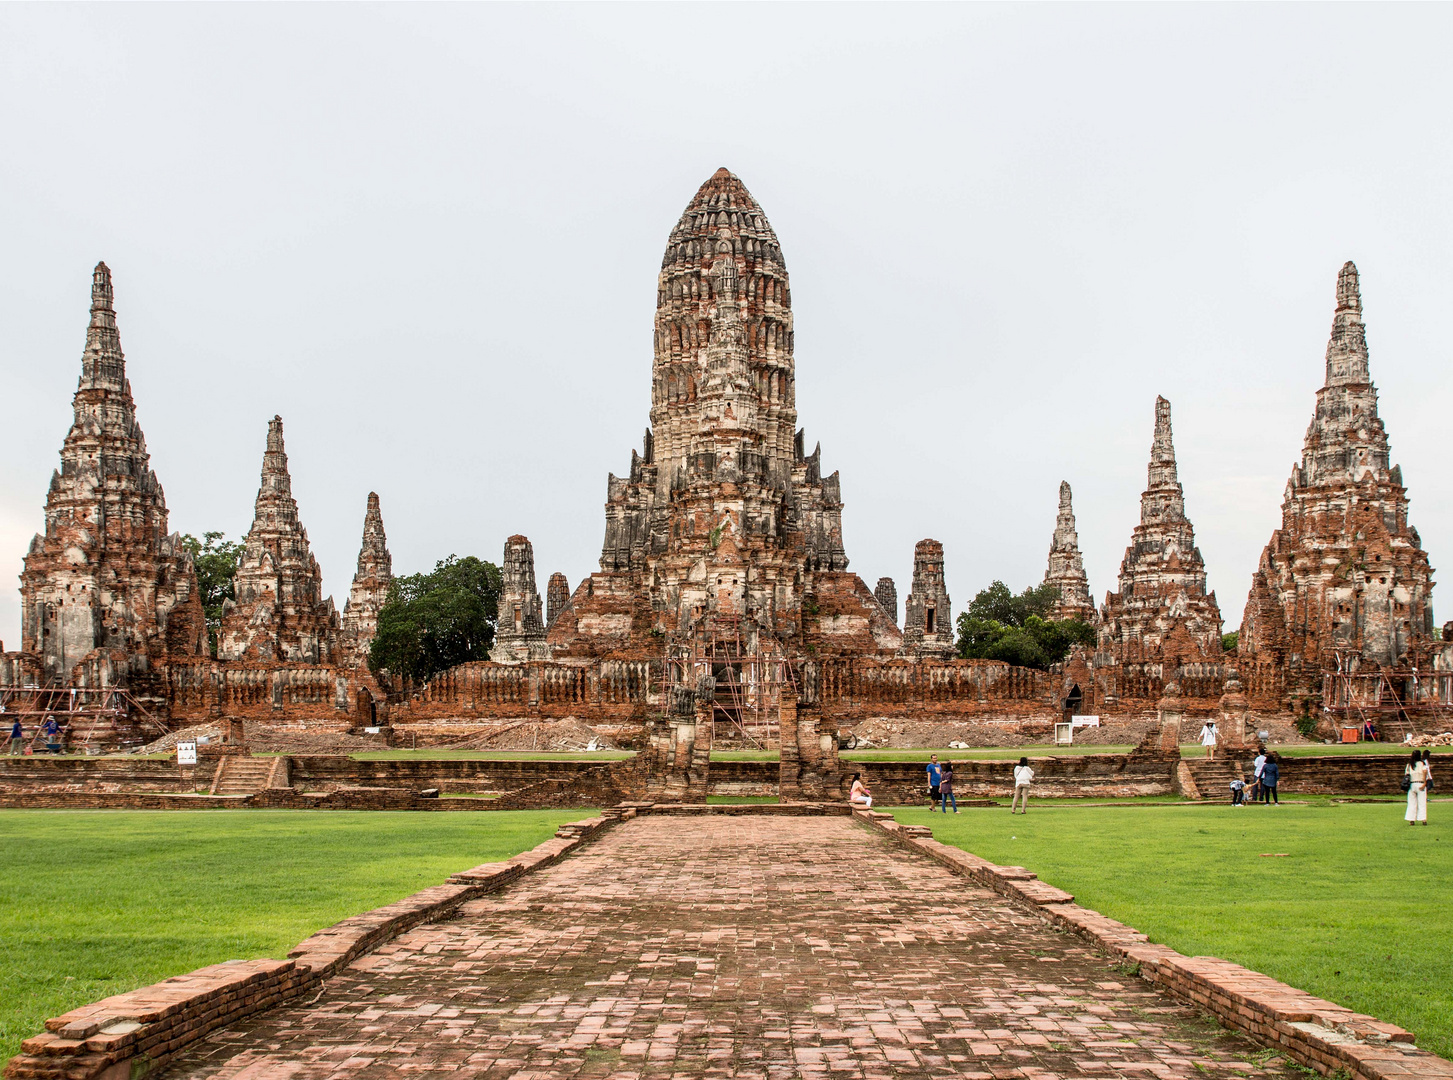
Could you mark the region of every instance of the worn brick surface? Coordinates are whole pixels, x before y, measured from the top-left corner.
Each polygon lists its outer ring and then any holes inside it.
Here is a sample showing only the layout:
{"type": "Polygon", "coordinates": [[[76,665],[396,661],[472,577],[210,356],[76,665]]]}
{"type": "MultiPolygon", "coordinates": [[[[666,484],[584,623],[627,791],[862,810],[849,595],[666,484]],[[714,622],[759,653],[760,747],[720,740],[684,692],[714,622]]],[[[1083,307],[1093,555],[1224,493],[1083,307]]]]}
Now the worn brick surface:
{"type": "Polygon", "coordinates": [[[496,895],[468,903],[454,920],[419,927],[354,963],[312,1000],[214,1034],[167,1070],[167,1080],[417,1076],[455,1075],[497,1080],[558,1077],[951,1077],[1000,1078],[1285,1076],[1254,1064],[1261,1057],[1250,1043],[1217,1030],[1138,980],[1120,975],[1076,938],[1056,932],[1032,913],[843,818],[651,817],[628,823],[578,854],[496,895]]]}

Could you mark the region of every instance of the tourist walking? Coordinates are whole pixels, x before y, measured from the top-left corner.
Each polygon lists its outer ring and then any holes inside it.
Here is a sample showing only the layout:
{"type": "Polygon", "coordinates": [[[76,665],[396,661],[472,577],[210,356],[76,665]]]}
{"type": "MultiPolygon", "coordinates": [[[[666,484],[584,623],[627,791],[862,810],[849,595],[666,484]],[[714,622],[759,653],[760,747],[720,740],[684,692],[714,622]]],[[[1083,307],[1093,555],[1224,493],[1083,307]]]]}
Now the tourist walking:
{"type": "Polygon", "coordinates": [[[930,813],[939,806],[941,798],[941,782],[942,768],[938,761],[937,754],[932,754],[926,769],[928,780],[928,789],[931,802],[930,813]]]}
{"type": "Polygon", "coordinates": [[[953,807],[953,813],[959,813],[953,787],[953,770],[952,761],[943,763],[939,788],[942,810],[946,815],[951,800],[953,807]]]}
{"type": "Polygon", "coordinates": [[[1018,812],[1027,813],[1027,801],[1034,774],[1027,757],[1021,757],[1018,765],[1013,769],[1014,783],[1014,795],[1011,804],[1011,813],[1018,812]]]}
{"type": "Polygon", "coordinates": [[[850,804],[867,808],[871,808],[872,802],[871,792],[861,779],[861,773],[854,773],[850,794],[850,804]]]}
{"type": "Polygon", "coordinates": [[[1263,763],[1261,775],[1261,801],[1266,804],[1279,803],[1277,788],[1279,781],[1279,765],[1275,760],[1269,759],[1263,763]]]}
{"type": "Polygon", "coordinates": [[[12,724],[9,737],[10,741],[10,755],[18,755],[23,753],[23,729],[21,720],[17,717],[12,724]]]}
{"type": "Polygon", "coordinates": [[[1404,818],[1410,825],[1427,824],[1427,791],[1429,775],[1429,766],[1423,761],[1423,754],[1414,749],[1409,763],[1405,768],[1405,783],[1407,787],[1407,807],[1404,818]]]}
{"type": "Polygon", "coordinates": [[[1250,799],[1253,803],[1259,800],[1262,792],[1262,775],[1267,759],[1266,751],[1261,748],[1253,763],[1254,767],[1252,788],[1250,794],[1250,799]]]}
{"type": "Polygon", "coordinates": [[[1208,760],[1214,759],[1218,733],[1215,719],[1208,719],[1200,731],[1200,743],[1205,749],[1206,756],[1208,760]]]}

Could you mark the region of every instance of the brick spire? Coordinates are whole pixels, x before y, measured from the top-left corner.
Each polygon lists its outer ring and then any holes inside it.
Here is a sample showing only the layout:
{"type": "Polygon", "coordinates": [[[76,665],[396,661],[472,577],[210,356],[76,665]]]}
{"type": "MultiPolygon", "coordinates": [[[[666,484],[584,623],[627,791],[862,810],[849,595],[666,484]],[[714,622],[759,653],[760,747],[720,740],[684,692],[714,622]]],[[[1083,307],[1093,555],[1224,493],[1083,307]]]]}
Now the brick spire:
{"type": "Polygon", "coordinates": [[[1055,619],[1078,619],[1088,622],[1094,622],[1095,613],[1078,543],[1076,521],[1073,509],[1071,485],[1066,481],[1062,481],[1059,490],[1059,507],[1044,582],[1056,586],[1060,594],[1051,612],[1055,619]]]}
{"type": "Polygon", "coordinates": [[[70,680],[77,662],[98,647],[159,659],[171,654],[192,655],[204,649],[204,626],[192,565],[177,536],[168,534],[168,513],[162,488],[153,471],[127,380],[116,319],[110,271],[102,261],[93,272],[91,308],[77,389],[73,399],[73,423],[60,450],[61,468],[54,473],[45,509],[46,531],[33,540],[22,577],[22,649],[41,655],[47,679],[58,682],[70,680]]]}
{"type": "Polygon", "coordinates": [[[1332,330],[1326,353],[1326,386],[1343,385],[1364,385],[1370,382],[1368,348],[1363,324],[1358,272],[1354,263],[1348,260],[1339,272],[1336,290],[1336,305],[1332,330]]]}
{"type": "Polygon", "coordinates": [[[1141,523],[1135,527],[1119,573],[1119,592],[1108,594],[1102,611],[1099,651],[1122,662],[1202,660],[1220,657],[1221,617],[1214,593],[1207,593],[1205,564],[1195,542],[1193,526],[1185,514],[1183,489],[1178,479],[1172,435],[1170,402],[1158,396],[1155,405],[1155,427],[1145,490],[1141,500],[1141,523]],[[1171,643],[1172,630],[1183,624],[1189,637],[1182,647],[1171,643]],[[1195,655],[1163,655],[1163,647],[1192,649],[1195,655]]]}
{"type": "Polygon", "coordinates": [[[219,658],[228,659],[288,660],[315,663],[332,662],[337,644],[338,619],[331,598],[322,598],[322,574],[313,554],[293,496],[280,416],[274,416],[269,425],[254,516],[234,582],[235,602],[227,602],[219,638],[219,658]]]}
{"type": "Polygon", "coordinates": [[[378,494],[369,492],[361,546],[355,575],[341,615],[341,623],[348,657],[353,666],[364,667],[372,640],[376,633],[379,612],[387,599],[392,580],[391,556],[387,544],[378,494]]]}

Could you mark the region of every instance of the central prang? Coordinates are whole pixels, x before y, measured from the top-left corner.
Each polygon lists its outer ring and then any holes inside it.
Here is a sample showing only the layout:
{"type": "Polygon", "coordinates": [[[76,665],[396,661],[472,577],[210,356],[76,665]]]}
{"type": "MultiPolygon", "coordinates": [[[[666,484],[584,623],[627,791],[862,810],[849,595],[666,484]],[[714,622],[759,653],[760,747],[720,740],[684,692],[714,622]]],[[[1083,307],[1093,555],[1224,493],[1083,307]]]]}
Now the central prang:
{"type": "Polygon", "coordinates": [[[653,655],[729,651],[781,661],[843,652],[894,655],[903,638],[866,586],[846,569],[839,478],[821,475],[820,448],[805,454],[803,433],[796,428],[792,319],[788,275],[776,237],[761,208],[736,176],[721,168],[700,188],[671,234],[659,279],[650,427],[626,477],[609,476],[601,570],[581,584],[546,636],[550,654],[555,658],[653,655]],[[849,618],[817,619],[829,595],[835,612],[849,618]],[[838,640],[837,630],[849,630],[852,644],[838,640]]]}

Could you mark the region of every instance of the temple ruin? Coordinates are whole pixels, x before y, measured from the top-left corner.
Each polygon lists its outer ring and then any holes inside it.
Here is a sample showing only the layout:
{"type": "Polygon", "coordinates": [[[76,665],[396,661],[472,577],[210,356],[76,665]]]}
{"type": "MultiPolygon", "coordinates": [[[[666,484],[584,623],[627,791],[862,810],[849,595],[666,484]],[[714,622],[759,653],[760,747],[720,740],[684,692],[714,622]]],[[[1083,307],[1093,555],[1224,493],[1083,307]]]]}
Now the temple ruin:
{"type": "Polygon", "coordinates": [[[378,494],[369,492],[361,546],[354,578],[340,618],[345,661],[349,667],[366,668],[369,650],[377,630],[379,613],[388,597],[393,578],[391,556],[388,549],[378,494]]]}
{"type": "Polygon", "coordinates": [[[117,326],[110,270],[103,261],[93,271],[90,317],[79,382],[73,401],[74,420],[60,450],[61,466],[53,475],[45,506],[45,531],[33,537],[21,577],[22,655],[6,666],[14,670],[4,681],[96,686],[112,682],[127,684],[155,710],[165,715],[165,685],[159,678],[169,657],[206,655],[206,629],[195,573],[179,534],[169,533],[167,505],[138,423],[117,326]]]}
{"type": "Polygon", "coordinates": [[[1044,583],[1055,587],[1059,592],[1051,610],[1051,617],[1057,620],[1074,619],[1092,623],[1096,620],[1096,611],[1092,600],[1079,546],[1070,483],[1062,480],[1059,490],[1059,507],[1048,560],[1044,583]]]}
{"type": "Polygon", "coordinates": [[[649,426],[625,476],[608,476],[600,567],[571,589],[563,573],[551,574],[542,604],[529,538],[505,540],[496,639],[488,660],[461,664],[418,686],[367,668],[369,649],[394,577],[378,497],[369,493],[356,572],[341,616],[332,605],[298,514],[279,417],[270,421],[253,518],[212,659],[194,571],[180,537],[167,532],[167,509],[136,420],[116,326],[109,271],[98,265],[74,418],[22,576],[23,649],[0,655],[0,695],[75,701],[69,720],[120,741],[128,709],[172,725],[219,717],[390,736],[401,728],[417,746],[468,737],[482,725],[565,719],[649,754],[685,792],[700,789],[703,749],[724,744],[781,749],[784,791],[832,791],[838,730],[867,721],[955,722],[979,735],[1045,738],[1064,715],[1095,712],[1106,727],[1152,723],[1169,695],[1184,716],[1232,716],[1243,734],[1272,716],[1376,717],[1395,727],[1453,714],[1453,645],[1434,638],[1429,561],[1412,526],[1400,470],[1392,465],[1370,375],[1356,268],[1344,266],[1318,406],[1284,496],[1283,519],[1255,571],[1236,654],[1222,649],[1221,619],[1178,482],[1169,402],[1158,397],[1146,490],[1117,586],[1096,613],[1081,558],[1070,485],[1064,482],[1044,580],[1058,589],[1053,615],[1095,623],[1098,643],[1046,671],[959,657],[941,542],[920,540],[899,628],[897,585],[885,576],[871,589],[847,567],[841,480],[797,425],[791,291],[781,247],[761,208],[735,175],[721,169],[702,185],[671,232],[658,281],[649,426]]]}
{"type": "Polygon", "coordinates": [[[944,579],[944,554],[942,544],[937,540],[923,539],[915,547],[911,592],[905,601],[903,631],[904,647],[917,657],[951,658],[956,652],[955,635],[950,602],[944,579]]]}
{"type": "Polygon", "coordinates": [[[1170,401],[1158,396],[1155,403],[1155,426],[1146,488],[1141,497],[1141,523],[1136,526],[1121,566],[1118,592],[1108,593],[1100,613],[1098,664],[1171,666],[1198,661],[1218,662],[1222,659],[1221,618],[1214,592],[1207,593],[1207,578],[1202,556],[1195,543],[1194,529],[1185,512],[1184,493],[1178,478],[1172,433],[1170,401]]]}
{"type": "Polygon", "coordinates": [[[223,660],[288,661],[322,664],[341,662],[339,634],[341,625],[332,597],[322,597],[322,573],[314,557],[293,496],[281,416],[274,416],[269,424],[254,517],[234,581],[235,599],[224,602],[222,622],[218,637],[218,658],[223,660]]]}
{"type": "Polygon", "coordinates": [[[1281,527],[1274,531],[1254,573],[1238,641],[1240,656],[1270,661],[1288,671],[1293,693],[1326,699],[1326,705],[1364,715],[1406,720],[1405,708],[1426,699],[1431,687],[1417,685],[1418,665],[1442,702],[1447,666],[1429,654],[1433,637],[1432,571],[1416,530],[1408,521],[1409,502],[1400,466],[1391,464],[1390,447],[1371,377],[1357,267],[1349,260],[1339,272],[1332,329],[1325,356],[1325,376],[1305,438],[1302,461],[1293,467],[1284,492],[1281,527]]]}

